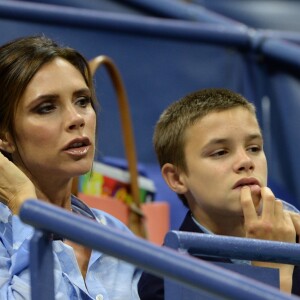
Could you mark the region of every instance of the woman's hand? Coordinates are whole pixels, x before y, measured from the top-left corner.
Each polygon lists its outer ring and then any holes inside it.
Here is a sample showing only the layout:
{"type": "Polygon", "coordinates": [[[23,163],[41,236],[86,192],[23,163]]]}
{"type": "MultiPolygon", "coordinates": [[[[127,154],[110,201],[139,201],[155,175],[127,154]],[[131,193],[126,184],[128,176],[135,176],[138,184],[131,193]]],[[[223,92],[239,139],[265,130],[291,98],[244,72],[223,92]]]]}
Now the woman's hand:
{"type": "Polygon", "coordinates": [[[29,198],[36,198],[36,194],[34,185],[26,175],[14,164],[10,161],[0,152],[0,196],[1,200],[0,201],[5,203],[9,207],[13,214],[18,214],[21,206],[24,201],[29,198]]]}

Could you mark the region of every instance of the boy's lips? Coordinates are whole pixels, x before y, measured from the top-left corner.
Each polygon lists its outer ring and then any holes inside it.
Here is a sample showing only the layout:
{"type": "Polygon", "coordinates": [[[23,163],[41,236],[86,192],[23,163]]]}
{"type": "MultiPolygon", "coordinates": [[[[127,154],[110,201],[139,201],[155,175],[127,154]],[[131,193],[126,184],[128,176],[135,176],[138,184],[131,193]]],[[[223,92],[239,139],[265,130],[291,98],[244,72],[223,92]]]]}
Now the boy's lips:
{"type": "Polygon", "coordinates": [[[256,179],[252,177],[248,178],[243,178],[239,180],[234,184],[233,189],[237,189],[237,188],[239,189],[243,187],[244,186],[249,186],[251,189],[252,185],[253,187],[256,186],[260,188],[261,187],[260,182],[256,179]]]}
{"type": "Polygon", "coordinates": [[[250,178],[245,178],[241,179],[234,184],[233,189],[239,189],[239,190],[244,186],[248,186],[250,189],[252,194],[260,195],[261,190],[261,186],[260,182],[256,179],[252,177],[250,178]]]}

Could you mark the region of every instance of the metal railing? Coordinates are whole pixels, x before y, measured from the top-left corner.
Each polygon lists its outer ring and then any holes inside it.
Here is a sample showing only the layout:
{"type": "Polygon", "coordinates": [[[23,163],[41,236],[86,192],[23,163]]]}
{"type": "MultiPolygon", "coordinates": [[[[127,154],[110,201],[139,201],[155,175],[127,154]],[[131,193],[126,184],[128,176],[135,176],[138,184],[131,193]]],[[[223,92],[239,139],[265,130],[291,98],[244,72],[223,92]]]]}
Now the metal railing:
{"type": "Polygon", "coordinates": [[[53,267],[52,245],[48,238],[49,232],[56,233],[68,239],[130,263],[155,275],[169,279],[196,291],[209,293],[217,299],[265,299],[298,299],[300,298],[282,293],[277,289],[241,275],[237,274],[205,261],[182,254],[169,248],[157,246],[147,241],[132,235],[121,233],[82,216],[77,215],[58,207],[33,199],[29,199],[21,206],[20,217],[22,221],[36,228],[35,234],[31,240],[30,270],[33,282],[32,289],[32,300],[42,299],[49,300],[54,300],[53,267]]]}

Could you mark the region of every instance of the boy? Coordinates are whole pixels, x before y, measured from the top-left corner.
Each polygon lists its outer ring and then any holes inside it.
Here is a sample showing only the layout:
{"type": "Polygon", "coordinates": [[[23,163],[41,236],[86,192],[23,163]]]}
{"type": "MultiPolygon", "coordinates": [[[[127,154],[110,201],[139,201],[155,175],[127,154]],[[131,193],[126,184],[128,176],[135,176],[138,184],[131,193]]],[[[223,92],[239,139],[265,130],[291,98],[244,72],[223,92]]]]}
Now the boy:
{"type": "MultiPolygon", "coordinates": [[[[187,231],[288,242],[296,243],[296,237],[300,232],[300,218],[295,208],[283,201],[276,199],[272,192],[267,186],[267,163],[263,147],[263,138],[257,119],[254,106],[240,95],[229,90],[212,88],[203,90],[190,94],[169,106],[163,113],[156,125],[153,141],[161,169],[162,176],[168,185],[179,197],[189,210],[180,228],[181,231],[187,231]]],[[[139,283],[139,292],[141,299],[163,299],[163,280],[144,272],[139,283]]],[[[291,265],[276,264],[259,262],[252,262],[252,265],[275,267],[280,269],[280,290],[290,293],[300,293],[292,283],[298,269],[291,265]]]]}

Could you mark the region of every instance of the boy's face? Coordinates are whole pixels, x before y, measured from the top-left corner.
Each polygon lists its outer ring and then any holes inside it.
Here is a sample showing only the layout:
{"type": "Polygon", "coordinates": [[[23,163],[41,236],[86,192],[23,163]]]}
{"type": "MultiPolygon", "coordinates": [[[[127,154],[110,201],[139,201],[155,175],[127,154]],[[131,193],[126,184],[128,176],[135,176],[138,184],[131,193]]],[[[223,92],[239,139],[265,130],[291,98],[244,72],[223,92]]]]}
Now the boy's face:
{"type": "Polygon", "coordinates": [[[195,217],[200,220],[211,219],[212,216],[221,217],[236,216],[240,217],[242,213],[240,202],[240,192],[242,184],[251,186],[252,197],[256,208],[258,209],[260,200],[260,187],[266,186],[267,182],[267,164],[265,154],[263,150],[263,142],[260,129],[256,117],[245,108],[239,107],[219,112],[213,112],[208,114],[186,130],[185,139],[185,153],[187,168],[187,173],[180,173],[180,178],[184,188],[184,193],[188,201],[190,207],[195,217]]]}

